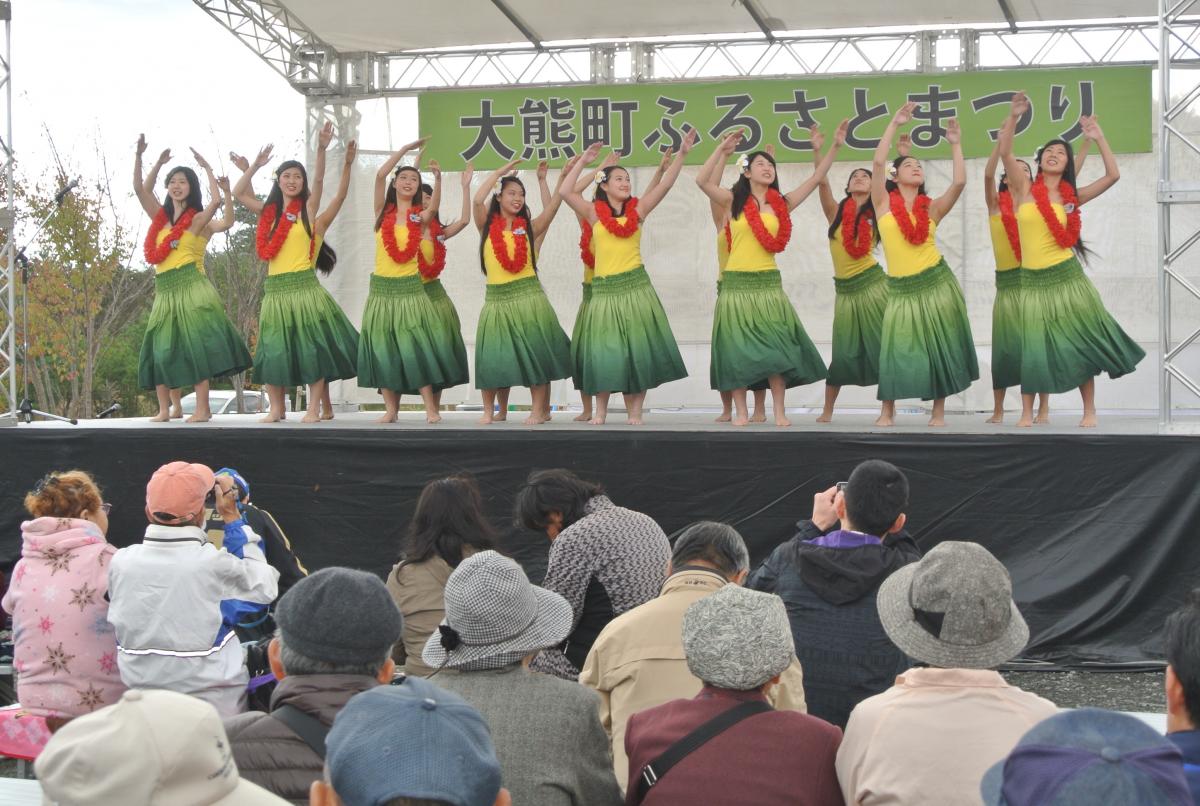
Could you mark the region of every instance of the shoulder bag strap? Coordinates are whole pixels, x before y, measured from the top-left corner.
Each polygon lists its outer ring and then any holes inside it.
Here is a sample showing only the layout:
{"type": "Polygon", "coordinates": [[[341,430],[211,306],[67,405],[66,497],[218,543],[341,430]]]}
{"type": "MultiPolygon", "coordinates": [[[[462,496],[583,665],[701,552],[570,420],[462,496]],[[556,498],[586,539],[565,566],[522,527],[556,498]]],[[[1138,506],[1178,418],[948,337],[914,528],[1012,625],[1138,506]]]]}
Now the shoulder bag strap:
{"type": "Polygon", "coordinates": [[[290,705],[283,705],[270,712],[270,716],[281,722],[308,745],[323,761],[326,755],[326,738],[330,729],[317,719],[306,713],[290,705]]]}

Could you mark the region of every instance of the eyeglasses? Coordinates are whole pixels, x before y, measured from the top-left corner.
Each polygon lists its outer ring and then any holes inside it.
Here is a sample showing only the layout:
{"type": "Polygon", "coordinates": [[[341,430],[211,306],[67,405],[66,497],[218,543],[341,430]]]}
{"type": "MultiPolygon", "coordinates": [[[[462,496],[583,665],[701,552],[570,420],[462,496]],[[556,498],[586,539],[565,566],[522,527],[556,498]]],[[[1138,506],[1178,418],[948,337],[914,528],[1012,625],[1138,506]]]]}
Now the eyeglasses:
{"type": "Polygon", "coordinates": [[[100,505],[100,509],[106,516],[110,513],[112,509],[113,504],[105,502],[100,505]]]}

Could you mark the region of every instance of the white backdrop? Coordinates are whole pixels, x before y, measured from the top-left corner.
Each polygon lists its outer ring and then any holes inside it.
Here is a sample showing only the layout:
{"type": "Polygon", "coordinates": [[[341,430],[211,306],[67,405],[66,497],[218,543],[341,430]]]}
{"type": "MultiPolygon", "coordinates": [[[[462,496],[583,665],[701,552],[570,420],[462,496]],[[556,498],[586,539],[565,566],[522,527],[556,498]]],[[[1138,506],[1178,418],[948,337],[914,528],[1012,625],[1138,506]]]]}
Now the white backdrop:
{"type": "MultiPolygon", "coordinates": [[[[1120,155],[1121,182],[1083,210],[1083,237],[1095,254],[1087,268],[1109,310],[1148,354],[1133,375],[1112,382],[1103,375],[1098,383],[1097,402],[1101,409],[1157,409],[1158,291],[1155,216],[1156,156],[1120,155]]],[[[717,394],[708,388],[709,348],[716,280],[715,233],[706,199],[694,183],[695,168],[685,168],[674,189],[646,222],[642,242],[644,263],[664,304],[690,375],[651,392],[647,402],[654,407],[711,407],[719,404],[717,394]]],[[[957,206],[938,228],[937,242],[964,290],[979,357],[981,377],[969,390],[948,400],[949,410],[991,410],[990,372],[991,309],[994,297],[994,267],[982,191],[983,159],[968,161],[968,184],[957,206]]],[[[793,215],[793,239],[779,259],[785,290],[809,333],[828,362],[834,293],[824,218],[815,192],[793,215]]],[[[351,196],[327,238],[340,254],[337,269],[326,283],[356,325],[360,321],[374,257],[372,198],[374,173],[385,157],[369,154],[360,159],[351,184],[351,196]]],[[[541,280],[565,330],[570,333],[581,295],[582,266],[578,254],[578,226],[570,209],[563,205],[545,240],[539,259],[541,280]]],[[[484,278],[478,267],[478,231],[472,225],[450,241],[443,281],[460,314],[469,355],[473,353],[475,324],[484,298],[484,278]]],[[[459,175],[444,174],[442,220],[448,223],[457,217],[461,202],[459,175]]],[[[353,381],[334,385],[335,400],[362,403],[379,401],[374,390],[358,389],[353,381]]],[[[929,192],[935,196],[948,184],[950,164],[944,161],[926,162],[929,192]]],[[[821,406],[822,383],[788,391],[789,406],[821,406]]],[[[1200,305],[1176,305],[1176,333],[1200,327],[1200,305]]],[[[845,388],[838,405],[875,406],[875,388],[845,388]]],[[[782,187],[791,188],[811,172],[811,165],[782,165],[782,187]]],[[[553,384],[552,402],[561,405],[579,401],[568,380],[553,384]]],[[[465,385],[446,392],[446,403],[479,402],[479,392],[465,385]]],[[[855,163],[836,163],[830,175],[837,194],[855,163]]],[[[535,215],[541,210],[532,171],[522,173],[535,215]]],[[[1082,183],[1103,173],[1099,157],[1092,154],[1081,176],[1082,183]]],[[[653,169],[634,169],[635,188],[643,188],[653,169]]],[[[1061,408],[1079,408],[1074,392],[1054,402],[1061,408]]],[[[1193,370],[1200,370],[1200,351],[1192,351],[1193,370]]],[[[1019,407],[1019,398],[1010,390],[1007,406],[1019,407]]],[[[525,393],[514,391],[513,402],[528,402],[525,393]]],[[[733,180],[734,168],[726,168],[725,183],[733,180]]]]}

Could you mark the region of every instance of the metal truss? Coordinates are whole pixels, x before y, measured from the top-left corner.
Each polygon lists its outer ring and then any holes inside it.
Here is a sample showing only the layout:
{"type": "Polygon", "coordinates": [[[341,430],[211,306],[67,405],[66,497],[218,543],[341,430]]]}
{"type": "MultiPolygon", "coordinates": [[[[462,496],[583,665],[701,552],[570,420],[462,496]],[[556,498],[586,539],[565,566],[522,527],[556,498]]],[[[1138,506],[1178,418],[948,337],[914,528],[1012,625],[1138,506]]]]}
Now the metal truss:
{"type": "Polygon", "coordinates": [[[1160,324],[1159,382],[1160,386],[1160,429],[1177,431],[1182,425],[1176,421],[1173,393],[1178,386],[1189,392],[1193,406],[1200,395],[1200,379],[1189,373],[1185,358],[1194,366],[1199,348],[1192,346],[1200,336],[1200,288],[1197,284],[1198,255],[1191,249],[1200,241],[1200,229],[1196,225],[1195,205],[1200,204],[1200,183],[1186,177],[1196,175],[1196,159],[1200,157],[1200,143],[1185,130],[1185,120],[1196,115],[1200,89],[1196,68],[1200,49],[1188,31],[1192,26],[1181,19],[1198,0],[1159,0],[1158,36],[1159,40],[1159,177],[1157,193],[1160,324]],[[1176,339],[1173,318],[1178,313],[1184,330],[1197,326],[1186,335],[1176,339]]]}
{"type": "MultiPolygon", "coordinates": [[[[16,410],[17,404],[16,353],[16,321],[15,210],[14,169],[11,67],[11,2],[0,0],[0,21],[3,25],[3,50],[0,54],[0,88],[3,94],[4,122],[0,132],[0,172],[3,176],[5,196],[4,204],[0,211],[0,230],[4,230],[5,243],[0,252],[0,387],[7,399],[0,406],[0,412],[16,410]]],[[[15,425],[16,421],[13,417],[0,415],[0,425],[15,425]]]]}
{"type": "MultiPolygon", "coordinates": [[[[331,96],[347,100],[409,95],[424,89],[548,85],[811,75],[892,74],[1016,68],[1094,66],[1114,64],[1159,64],[1159,39],[1156,19],[1040,26],[959,28],[800,35],[676,41],[623,41],[600,43],[382,52],[339,53],[289,13],[283,0],[193,0],[304,94],[311,97],[331,96]]],[[[1172,57],[1200,60],[1200,16],[1178,14],[1173,24],[1172,57]]]]}

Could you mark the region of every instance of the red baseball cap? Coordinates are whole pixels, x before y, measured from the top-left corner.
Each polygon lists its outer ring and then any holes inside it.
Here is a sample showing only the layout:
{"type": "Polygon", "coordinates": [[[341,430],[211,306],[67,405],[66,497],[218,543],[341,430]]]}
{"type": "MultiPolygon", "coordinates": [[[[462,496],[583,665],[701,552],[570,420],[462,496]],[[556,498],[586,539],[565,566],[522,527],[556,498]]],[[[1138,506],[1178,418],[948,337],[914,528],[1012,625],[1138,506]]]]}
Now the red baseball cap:
{"type": "Polygon", "coordinates": [[[214,487],[215,479],[213,471],[205,465],[176,461],[160,467],[153,475],[147,486],[146,495],[146,514],[151,521],[167,525],[183,525],[193,520],[197,514],[203,511],[205,498],[214,487]]]}

